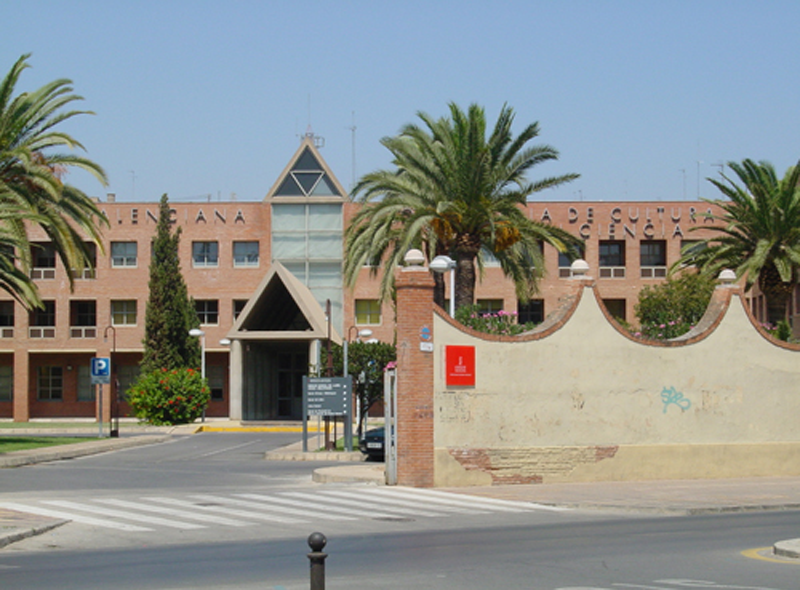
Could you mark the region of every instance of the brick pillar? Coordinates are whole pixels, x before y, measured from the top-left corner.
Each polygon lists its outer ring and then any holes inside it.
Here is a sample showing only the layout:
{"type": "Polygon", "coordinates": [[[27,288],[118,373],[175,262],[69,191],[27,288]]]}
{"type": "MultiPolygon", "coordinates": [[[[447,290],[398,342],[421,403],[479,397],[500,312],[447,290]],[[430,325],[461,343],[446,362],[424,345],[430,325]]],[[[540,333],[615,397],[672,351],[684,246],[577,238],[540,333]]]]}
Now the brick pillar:
{"type": "Polygon", "coordinates": [[[397,441],[397,472],[398,484],[419,487],[432,487],[434,482],[433,393],[433,353],[420,351],[422,327],[429,328],[433,339],[433,295],[434,281],[429,269],[418,266],[409,266],[397,272],[395,281],[397,296],[397,441]]]}
{"type": "Polygon", "coordinates": [[[13,379],[13,420],[17,422],[28,422],[30,419],[30,377],[29,354],[27,350],[19,348],[14,352],[13,379]]]}

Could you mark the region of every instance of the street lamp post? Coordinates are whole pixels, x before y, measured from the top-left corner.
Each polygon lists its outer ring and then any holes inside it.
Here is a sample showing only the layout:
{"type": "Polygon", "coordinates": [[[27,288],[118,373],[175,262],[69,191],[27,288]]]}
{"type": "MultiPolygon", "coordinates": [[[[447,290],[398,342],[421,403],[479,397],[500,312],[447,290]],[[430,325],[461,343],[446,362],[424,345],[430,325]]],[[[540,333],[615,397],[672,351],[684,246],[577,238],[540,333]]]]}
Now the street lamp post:
{"type": "MultiPolygon", "coordinates": [[[[343,376],[346,377],[349,375],[349,341],[352,330],[357,330],[357,326],[349,326],[343,345],[343,376]]],[[[360,433],[362,416],[361,415],[361,400],[360,396],[356,396],[356,414],[359,434],[360,433]]],[[[364,338],[370,338],[372,335],[372,330],[365,328],[364,329],[357,331],[356,337],[359,339],[364,338]]]]}
{"type": "Polygon", "coordinates": [[[450,317],[454,317],[455,311],[455,270],[456,264],[449,256],[443,255],[438,255],[429,263],[429,268],[435,272],[442,273],[449,271],[449,294],[449,313],[450,317]]]}
{"type": "MultiPolygon", "coordinates": [[[[343,360],[343,376],[347,377],[349,375],[348,370],[349,365],[348,348],[351,331],[358,328],[355,326],[350,326],[348,329],[347,336],[344,341],[343,360]]],[[[372,336],[372,330],[365,328],[357,332],[357,338],[368,338],[372,336]]]]}
{"type": "MultiPolygon", "coordinates": [[[[206,372],[206,364],[205,341],[205,332],[198,328],[194,328],[189,331],[189,335],[193,337],[199,337],[201,345],[201,379],[205,382],[206,372]]],[[[202,412],[202,422],[205,422],[206,415],[205,405],[202,412]]]]}
{"type": "Polygon", "coordinates": [[[116,331],[114,325],[108,325],[104,331],[104,341],[107,341],[109,330],[112,334],[112,348],[109,360],[111,365],[110,372],[113,379],[109,385],[112,415],[111,418],[114,425],[110,429],[110,437],[113,438],[119,437],[119,403],[118,399],[119,395],[119,382],[117,376],[117,372],[114,364],[116,349],[116,331]]]}

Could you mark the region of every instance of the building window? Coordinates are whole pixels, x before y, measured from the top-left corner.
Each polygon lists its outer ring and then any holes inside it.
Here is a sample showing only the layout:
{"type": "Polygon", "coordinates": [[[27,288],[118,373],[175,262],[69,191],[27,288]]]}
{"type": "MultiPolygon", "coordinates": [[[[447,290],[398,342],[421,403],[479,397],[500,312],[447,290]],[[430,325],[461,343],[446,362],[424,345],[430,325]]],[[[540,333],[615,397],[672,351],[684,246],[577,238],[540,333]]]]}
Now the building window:
{"type": "Polygon", "coordinates": [[[225,371],[225,367],[220,365],[209,365],[207,369],[208,384],[210,389],[211,396],[211,400],[216,401],[223,400],[224,396],[225,371]]]}
{"type": "Polygon", "coordinates": [[[233,317],[235,322],[241,313],[244,309],[248,302],[248,300],[233,300],[233,317]]]}
{"type": "Polygon", "coordinates": [[[600,278],[625,278],[625,241],[612,241],[606,240],[599,243],[599,274],[600,278]]]}
{"type": "Polygon", "coordinates": [[[192,258],[194,267],[218,267],[218,242],[214,241],[205,241],[203,242],[192,242],[192,258]]]}
{"type": "Polygon", "coordinates": [[[55,279],[56,257],[55,249],[51,243],[34,243],[31,248],[32,260],[31,278],[35,280],[44,279],[55,279]]]}
{"type": "Polygon", "coordinates": [[[640,266],[642,278],[665,278],[667,273],[666,262],[666,242],[662,240],[654,240],[650,241],[642,241],[640,244],[640,266]]]}
{"type": "Polygon", "coordinates": [[[78,365],[77,370],[77,401],[95,401],[95,391],[96,387],[91,382],[90,369],[89,365],[78,365]]]}
{"type": "Polygon", "coordinates": [[[5,338],[13,338],[14,332],[13,334],[14,318],[15,318],[14,311],[15,307],[13,301],[0,301],[0,337],[5,338]]]}
{"type": "Polygon", "coordinates": [[[92,279],[96,278],[97,254],[96,256],[97,250],[95,243],[86,242],[84,245],[87,252],[87,267],[80,269],[71,269],[72,276],[76,279],[92,279]]]}
{"type": "Polygon", "coordinates": [[[478,299],[476,303],[477,303],[478,307],[479,314],[485,314],[496,313],[503,310],[503,299],[478,299]]]}
{"type": "Polygon", "coordinates": [[[37,308],[31,311],[30,325],[40,327],[54,327],[56,324],[56,305],[55,301],[43,301],[43,308],[37,308]]]}
{"type": "Polygon", "coordinates": [[[37,370],[37,396],[39,400],[61,400],[63,397],[63,368],[59,366],[40,366],[37,370]]]}
{"type": "Polygon", "coordinates": [[[491,252],[485,248],[481,250],[480,254],[482,258],[482,262],[484,267],[500,267],[501,264],[498,258],[491,252]]]}
{"type": "Polygon", "coordinates": [[[111,301],[111,318],[113,326],[129,326],[136,325],[137,321],[137,300],[119,300],[117,301],[111,301]]]}
{"type": "Polygon", "coordinates": [[[569,278],[572,276],[571,267],[572,263],[567,253],[562,252],[558,252],[558,274],[559,278],[569,278]]]}
{"type": "Polygon", "coordinates": [[[255,241],[246,241],[237,242],[236,240],[233,244],[233,255],[234,267],[259,267],[259,242],[255,241]]]}
{"type": "Polygon", "coordinates": [[[4,366],[0,366],[0,401],[12,401],[13,395],[13,367],[9,364],[4,366]]]}
{"type": "Polygon", "coordinates": [[[626,299],[603,299],[603,302],[608,312],[611,316],[619,321],[626,322],[626,299]]]}
{"type": "Polygon", "coordinates": [[[355,306],[356,324],[361,325],[377,325],[381,323],[381,306],[379,300],[355,300],[355,306]]]}
{"type": "Polygon", "coordinates": [[[198,318],[201,325],[216,325],[219,323],[218,302],[217,300],[195,300],[195,307],[198,318]]]}
{"type": "Polygon", "coordinates": [[[92,338],[96,337],[96,301],[70,301],[70,338],[92,338]]]}
{"type": "Polygon", "coordinates": [[[681,256],[690,255],[691,259],[684,264],[684,266],[695,266],[694,259],[696,256],[708,247],[707,243],[699,240],[681,240],[681,256]]]}
{"type": "Polygon", "coordinates": [[[559,278],[572,278],[572,271],[571,266],[573,261],[579,259],[585,259],[585,250],[583,246],[576,248],[572,248],[570,252],[558,252],[558,258],[559,278]]]}
{"type": "Polygon", "coordinates": [[[544,321],[544,300],[536,299],[524,304],[518,303],[517,311],[518,315],[518,323],[521,324],[533,323],[538,324],[544,321]]]}
{"type": "Polygon", "coordinates": [[[116,367],[117,371],[116,376],[118,384],[118,400],[123,401],[126,399],[128,390],[136,381],[139,377],[140,373],[140,367],[137,365],[118,365],[116,367]]]}
{"type": "Polygon", "coordinates": [[[32,338],[55,338],[56,314],[56,303],[53,301],[43,301],[43,308],[38,308],[31,311],[29,319],[29,336],[32,338]]]}
{"type": "Polygon", "coordinates": [[[137,260],[138,246],[137,242],[111,242],[111,262],[112,268],[131,267],[137,267],[137,260]]]}

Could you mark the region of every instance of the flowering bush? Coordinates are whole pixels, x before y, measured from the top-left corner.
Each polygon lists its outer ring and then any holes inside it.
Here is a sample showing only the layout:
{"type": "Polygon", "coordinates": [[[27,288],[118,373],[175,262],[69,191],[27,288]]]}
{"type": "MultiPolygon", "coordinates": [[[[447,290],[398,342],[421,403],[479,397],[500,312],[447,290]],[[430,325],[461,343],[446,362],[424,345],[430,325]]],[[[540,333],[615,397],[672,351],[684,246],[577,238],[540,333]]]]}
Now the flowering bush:
{"type": "Polygon", "coordinates": [[[792,327],[786,319],[779,321],[777,325],[773,325],[768,323],[762,323],[761,325],[764,330],[777,339],[788,342],[797,342],[792,336],[792,327]]]}
{"type": "Polygon", "coordinates": [[[633,334],[638,337],[642,337],[660,340],[666,340],[680,336],[691,330],[694,326],[679,317],[662,323],[655,324],[655,323],[642,324],[640,331],[633,334]]]}
{"type": "Polygon", "coordinates": [[[680,336],[692,329],[702,317],[708,306],[715,284],[714,280],[693,272],[685,272],[678,276],[670,277],[662,283],[646,286],[640,291],[635,313],[640,325],[640,332],[636,332],[634,336],[660,340],[666,340],[680,336]]]}
{"type": "Polygon", "coordinates": [[[501,310],[495,313],[481,313],[477,305],[463,306],[456,311],[455,319],[463,325],[480,332],[493,334],[508,335],[515,335],[532,329],[537,325],[533,323],[519,324],[517,321],[517,314],[513,312],[508,312],[501,310]]]}
{"type": "Polygon", "coordinates": [[[142,375],[128,391],[127,399],[137,418],[155,425],[169,425],[189,423],[201,416],[210,399],[209,388],[197,370],[188,368],[172,370],[162,369],[142,375]]]}

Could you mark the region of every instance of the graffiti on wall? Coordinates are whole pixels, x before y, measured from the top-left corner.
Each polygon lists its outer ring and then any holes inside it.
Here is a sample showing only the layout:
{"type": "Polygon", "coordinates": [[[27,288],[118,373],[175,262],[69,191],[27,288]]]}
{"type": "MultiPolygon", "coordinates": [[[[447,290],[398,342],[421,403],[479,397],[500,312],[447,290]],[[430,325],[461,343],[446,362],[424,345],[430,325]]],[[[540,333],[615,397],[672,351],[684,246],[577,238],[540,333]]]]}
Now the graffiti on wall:
{"type": "Polygon", "coordinates": [[[663,411],[666,415],[668,409],[671,404],[678,406],[682,410],[688,410],[691,406],[691,401],[687,398],[684,397],[683,393],[676,390],[675,387],[665,387],[662,388],[661,396],[663,404],[664,404],[663,411]]]}

